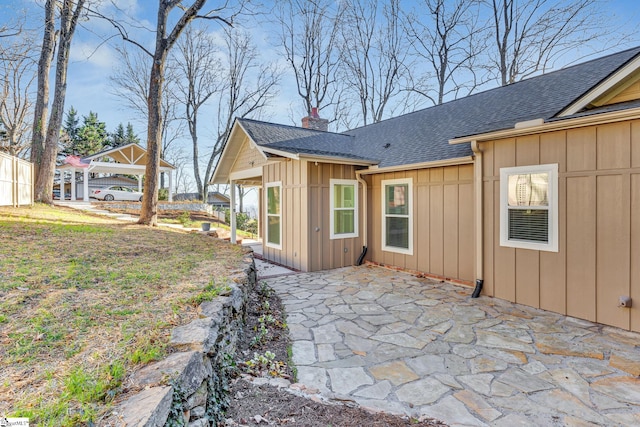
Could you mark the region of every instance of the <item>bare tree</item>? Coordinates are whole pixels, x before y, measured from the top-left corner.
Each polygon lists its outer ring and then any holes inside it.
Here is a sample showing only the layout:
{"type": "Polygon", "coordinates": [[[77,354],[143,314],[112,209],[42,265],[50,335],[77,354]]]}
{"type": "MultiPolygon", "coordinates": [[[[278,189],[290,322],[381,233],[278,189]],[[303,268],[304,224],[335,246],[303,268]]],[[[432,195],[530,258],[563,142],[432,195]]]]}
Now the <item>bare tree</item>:
{"type": "Polygon", "coordinates": [[[501,85],[506,85],[554,67],[556,61],[572,51],[579,51],[581,47],[588,45],[595,40],[602,40],[609,36],[613,30],[605,24],[601,4],[598,0],[486,0],[490,8],[492,37],[495,42],[495,49],[491,55],[490,69],[495,70],[497,79],[501,85]]]}
{"type": "Polygon", "coordinates": [[[348,83],[348,89],[354,93],[360,107],[361,121],[364,125],[381,121],[391,107],[404,104],[393,102],[394,98],[409,95],[403,90],[407,81],[409,68],[407,39],[400,21],[401,15],[399,0],[389,0],[383,4],[382,11],[378,9],[379,2],[375,0],[351,0],[346,2],[345,21],[341,28],[342,60],[343,65],[342,73],[348,83]]]}
{"type": "Polygon", "coordinates": [[[286,60],[295,76],[297,91],[302,101],[305,113],[310,115],[312,107],[316,107],[321,111],[326,110],[325,115],[331,107],[339,111],[337,104],[336,75],[339,65],[338,39],[340,26],[341,2],[334,2],[330,0],[284,0],[278,3],[277,18],[281,29],[280,40],[286,60]]]}
{"type": "Polygon", "coordinates": [[[35,62],[32,56],[35,51],[34,44],[28,33],[20,29],[14,29],[18,38],[9,43],[0,45],[0,124],[3,129],[3,137],[0,143],[0,149],[5,151],[14,156],[21,156],[29,150],[31,141],[31,130],[33,99],[32,87],[37,75],[35,62]]]}
{"type": "Polygon", "coordinates": [[[198,193],[206,203],[207,193],[204,187],[207,187],[206,176],[204,183],[200,171],[200,160],[198,134],[198,118],[200,110],[210,98],[221,90],[223,82],[220,78],[223,72],[221,63],[217,56],[217,47],[211,35],[207,33],[207,28],[194,28],[190,25],[185,32],[185,36],[178,43],[174,60],[176,71],[181,77],[177,79],[176,88],[177,96],[173,97],[177,102],[183,105],[185,110],[185,119],[192,142],[192,158],[194,174],[198,193]]]}
{"type": "Polygon", "coordinates": [[[431,71],[416,77],[416,84],[412,89],[428,99],[435,105],[440,104],[447,98],[457,98],[461,91],[463,96],[470,94],[481,84],[476,73],[475,62],[486,46],[483,27],[478,21],[480,0],[423,0],[413,13],[407,15],[406,23],[412,47],[419,58],[426,61],[431,71]],[[435,80],[435,89],[430,89],[432,80],[435,80]]]}
{"type": "Polygon", "coordinates": [[[257,50],[246,33],[230,29],[225,29],[225,58],[223,64],[224,72],[222,76],[224,84],[217,100],[216,111],[216,132],[214,144],[208,160],[204,176],[203,200],[207,200],[208,194],[208,183],[212,176],[215,164],[231,131],[235,117],[257,117],[273,96],[280,79],[280,72],[273,66],[258,64],[258,54],[257,50]]]}
{"type": "Polygon", "coordinates": [[[234,17],[244,10],[244,2],[240,1],[231,8],[229,1],[223,1],[219,7],[213,8],[203,14],[200,14],[207,0],[194,0],[189,6],[180,0],[159,0],[156,26],[155,31],[155,46],[153,51],[147,49],[144,45],[130,37],[125,26],[116,20],[108,17],[95,10],[94,14],[108,20],[118,31],[124,40],[137,46],[152,58],[152,63],[149,75],[147,101],[148,114],[147,133],[147,162],[145,172],[145,190],[138,224],[157,226],[158,187],[159,183],[162,135],[162,131],[164,119],[162,106],[167,63],[169,53],[186,27],[195,19],[204,19],[221,23],[231,27],[234,17]],[[177,9],[181,10],[177,15],[171,13],[177,9]],[[171,20],[174,24],[168,23],[171,15],[171,20]]]}
{"type": "MultiPolygon", "coordinates": [[[[35,199],[47,203],[52,203],[52,193],[55,165],[58,149],[58,140],[63,117],[67,83],[67,72],[71,42],[79,19],[84,10],[84,0],[63,0],[59,6],[60,10],[59,15],[60,21],[56,63],[54,94],[50,115],[47,125],[46,137],[40,159],[36,158],[38,165],[34,192],[35,199]]],[[[40,96],[40,77],[49,70],[54,44],[50,33],[52,29],[50,23],[55,3],[51,0],[47,0],[45,8],[45,31],[41,59],[38,72],[39,78],[38,91],[40,96]]],[[[34,128],[34,137],[32,141],[32,151],[40,152],[41,147],[39,143],[42,136],[40,128],[44,128],[43,116],[37,116],[42,106],[36,106],[36,124],[34,128]]],[[[48,87],[48,78],[42,78],[42,89],[45,93],[44,87],[48,87]]],[[[37,102],[41,102],[39,95],[37,102]]]]}
{"type": "MultiPolygon", "coordinates": [[[[134,112],[139,120],[148,123],[148,108],[147,104],[150,74],[152,58],[142,50],[130,50],[123,48],[117,48],[121,61],[120,66],[115,69],[114,74],[109,77],[114,95],[119,97],[128,108],[134,112]]],[[[177,70],[168,63],[165,74],[162,105],[162,115],[163,119],[161,132],[162,136],[162,153],[163,159],[172,146],[183,134],[183,130],[177,109],[175,97],[173,95],[177,81],[177,70]]]]}

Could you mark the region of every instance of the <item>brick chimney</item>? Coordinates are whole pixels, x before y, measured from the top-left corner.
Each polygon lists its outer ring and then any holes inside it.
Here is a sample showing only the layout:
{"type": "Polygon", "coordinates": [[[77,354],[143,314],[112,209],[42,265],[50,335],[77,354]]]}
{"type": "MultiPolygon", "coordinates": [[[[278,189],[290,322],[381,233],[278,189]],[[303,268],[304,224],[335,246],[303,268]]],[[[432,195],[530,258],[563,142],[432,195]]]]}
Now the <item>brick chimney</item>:
{"type": "Polygon", "coordinates": [[[304,128],[323,131],[328,131],[328,126],[329,120],[320,118],[317,107],[313,107],[310,115],[306,117],[302,118],[302,127],[304,128]]]}

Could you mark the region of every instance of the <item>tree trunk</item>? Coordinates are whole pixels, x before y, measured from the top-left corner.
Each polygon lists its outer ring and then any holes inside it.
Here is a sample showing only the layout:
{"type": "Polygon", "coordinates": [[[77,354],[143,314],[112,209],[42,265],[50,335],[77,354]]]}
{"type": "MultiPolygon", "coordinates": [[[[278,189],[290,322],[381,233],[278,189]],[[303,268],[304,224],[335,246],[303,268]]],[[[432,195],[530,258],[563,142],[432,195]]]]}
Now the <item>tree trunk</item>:
{"type": "MultiPolygon", "coordinates": [[[[35,104],[34,120],[31,147],[31,162],[34,163],[35,174],[38,174],[44,150],[45,134],[48,113],[49,95],[49,73],[54,52],[56,39],[55,22],[55,0],[47,0],[45,4],[45,22],[43,40],[40,58],[38,64],[37,96],[35,104]]],[[[40,196],[36,191],[35,200],[41,200],[40,196]]]]}
{"type": "Polygon", "coordinates": [[[148,109],[147,162],[145,170],[145,189],[138,224],[157,226],[158,191],[161,151],[163,118],[162,113],[162,96],[166,61],[169,51],[174,44],[185,27],[193,20],[207,0],[197,0],[188,8],[183,8],[184,12],[169,35],[167,35],[167,23],[170,12],[180,2],[172,1],[159,1],[156,35],[156,42],[149,82],[149,90],[147,102],[148,109]]]}
{"type": "Polygon", "coordinates": [[[140,216],[138,224],[157,226],[157,213],[159,178],[159,167],[161,155],[162,127],[162,94],[165,63],[168,50],[163,36],[164,32],[158,31],[153,63],[150,76],[148,106],[149,111],[148,122],[147,161],[145,172],[145,187],[140,216]]]}
{"type": "Polygon", "coordinates": [[[53,196],[52,194],[56,160],[58,152],[58,139],[63,117],[67,83],[66,81],[70,47],[79,15],[83,8],[84,0],[76,0],[75,7],[73,0],[65,0],[61,11],[60,24],[60,36],[56,64],[56,76],[53,102],[41,161],[36,180],[35,191],[35,198],[45,203],[52,203],[53,196]]]}

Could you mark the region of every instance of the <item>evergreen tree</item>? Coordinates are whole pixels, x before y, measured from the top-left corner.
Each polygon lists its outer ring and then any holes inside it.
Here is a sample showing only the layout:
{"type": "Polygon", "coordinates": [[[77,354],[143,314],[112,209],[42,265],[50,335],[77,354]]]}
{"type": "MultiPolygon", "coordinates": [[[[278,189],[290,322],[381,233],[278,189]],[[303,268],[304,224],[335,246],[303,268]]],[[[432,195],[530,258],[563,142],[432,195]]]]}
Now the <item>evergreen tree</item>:
{"type": "Polygon", "coordinates": [[[113,148],[121,146],[126,144],[125,140],[126,140],[125,130],[123,125],[121,122],[116,129],[111,135],[111,145],[113,148]]]}
{"type": "Polygon", "coordinates": [[[88,116],[83,116],[83,125],[78,132],[78,140],[76,144],[74,144],[74,153],[83,156],[92,155],[104,149],[108,144],[108,134],[106,130],[106,124],[98,120],[98,114],[90,111],[88,116]]]}
{"type": "Polygon", "coordinates": [[[139,138],[134,132],[132,124],[129,122],[126,129],[125,144],[135,143],[137,144],[141,143],[139,138]]]}
{"type": "Polygon", "coordinates": [[[69,155],[75,154],[75,147],[78,142],[79,125],[80,121],[77,111],[72,105],[67,113],[64,123],[64,126],[61,132],[60,141],[61,149],[60,154],[69,155]]]}
{"type": "Polygon", "coordinates": [[[132,143],[140,143],[140,138],[136,135],[130,122],[126,125],[126,132],[124,126],[121,122],[114,132],[110,136],[110,143],[113,148],[125,145],[132,143]]]}

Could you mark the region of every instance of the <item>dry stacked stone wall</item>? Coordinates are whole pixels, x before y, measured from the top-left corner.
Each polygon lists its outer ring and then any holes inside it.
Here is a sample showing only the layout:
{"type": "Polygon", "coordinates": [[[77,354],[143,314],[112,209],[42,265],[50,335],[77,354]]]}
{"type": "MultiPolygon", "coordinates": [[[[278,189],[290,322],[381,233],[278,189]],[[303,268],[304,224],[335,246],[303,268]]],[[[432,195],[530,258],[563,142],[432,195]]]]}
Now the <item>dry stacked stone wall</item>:
{"type": "Polygon", "coordinates": [[[171,333],[171,345],[175,352],[165,359],[147,366],[134,374],[128,387],[141,390],[115,407],[107,422],[108,426],[181,426],[196,427],[215,426],[222,418],[222,412],[227,405],[231,365],[234,359],[238,334],[242,331],[248,295],[256,284],[256,273],[252,254],[246,254],[241,269],[229,276],[233,283],[228,294],[203,303],[198,308],[200,317],[186,325],[176,327],[171,333]]]}

